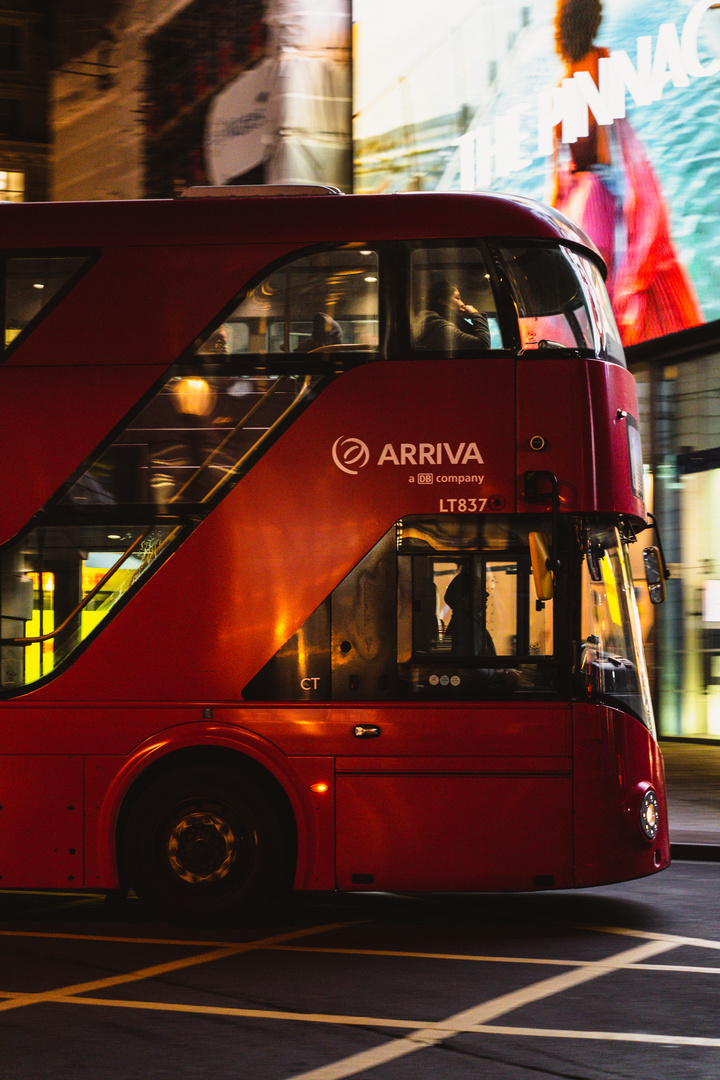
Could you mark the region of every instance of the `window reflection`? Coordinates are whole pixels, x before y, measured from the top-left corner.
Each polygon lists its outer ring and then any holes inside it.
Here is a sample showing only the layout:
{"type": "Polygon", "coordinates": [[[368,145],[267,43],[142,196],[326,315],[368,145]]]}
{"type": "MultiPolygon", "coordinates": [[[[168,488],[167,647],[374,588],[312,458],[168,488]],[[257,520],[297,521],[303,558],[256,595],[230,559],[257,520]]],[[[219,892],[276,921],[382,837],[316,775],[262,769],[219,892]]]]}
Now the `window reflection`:
{"type": "Polygon", "coordinates": [[[149,504],[161,508],[175,504],[206,502],[240,473],[277,425],[305,400],[321,375],[210,375],[199,373],[179,376],[172,374],[140,414],[130,421],[114,442],[70,487],[60,501],[80,506],[92,504],[149,504]]]}
{"type": "Polygon", "coordinates": [[[652,730],[654,724],[642,643],[641,632],[627,548],[617,529],[589,528],[587,535],[587,553],[583,570],[582,613],[582,651],[581,668],[585,685],[590,695],[616,702],[619,707],[628,709],[652,730]]]}
{"type": "Polygon", "coordinates": [[[551,527],[541,516],[522,522],[506,516],[443,517],[406,517],[382,537],[241,691],[245,700],[480,700],[553,697],[558,691],[559,660],[553,654],[553,604],[535,603],[528,545],[528,530],[551,527]]]}
{"type": "Polygon", "coordinates": [[[412,608],[413,618],[412,655],[443,655],[468,659],[481,656],[549,655],[552,651],[552,625],[546,618],[538,619],[539,612],[530,603],[530,580],[527,559],[509,556],[501,560],[489,559],[479,554],[459,559],[418,556],[412,559],[412,608]],[[518,634],[518,617],[523,621],[522,634],[518,634]]]}
{"type": "Polygon", "coordinates": [[[503,347],[489,270],[483,255],[477,247],[456,245],[449,247],[421,247],[411,252],[410,302],[413,346],[420,350],[458,353],[475,351],[480,352],[503,347]]]}
{"type": "Polygon", "coordinates": [[[497,517],[491,520],[407,519],[400,523],[398,566],[398,675],[400,691],[419,697],[450,696],[460,699],[515,695],[522,692],[550,690],[555,679],[549,662],[553,654],[553,604],[536,603],[532,584],[528,542],[528,526],[497,517]]]}
{"type": "Polygon", "coordinates": [[[247,291],[234,311],[227,316],[220,332],[225,344],[217,341],[216,332],[203,342],[197,350],[201,354],[216,352],[262,354],[324,353],[342,351],[377,349],[379,337],[378,294],[379,274],[377,252],[360,245],[350,245],[344,247],[303,257],[278,268],[256,286],[247,291]]]}
{"type": "Polygon", "coordinates": [[[30,324],[59,291],[87,261],[87,256],[42,256],[29,258],[9,258],[5,264],[5,314],[4,343],[6,347],[30,324]]]}
{"type": "Polygon", "coordinates": [[[624,365],[625,361],[617,330],[600,272],[590,261],[567,248],[536,245],[505,244],[499,250],[512,290],[518,314],[521,342],[523,350],[575,350],[584,356],[597,356],[624,365]]]}

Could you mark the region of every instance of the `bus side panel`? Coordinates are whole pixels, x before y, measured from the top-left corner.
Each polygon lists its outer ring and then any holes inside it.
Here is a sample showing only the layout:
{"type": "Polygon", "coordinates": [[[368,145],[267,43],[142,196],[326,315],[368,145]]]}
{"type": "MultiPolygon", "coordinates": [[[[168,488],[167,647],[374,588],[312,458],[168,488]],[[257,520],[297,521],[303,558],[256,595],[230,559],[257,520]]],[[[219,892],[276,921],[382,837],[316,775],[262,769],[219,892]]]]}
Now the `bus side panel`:
{"type": "MultiPolygon", "coordinates": [[[[518,360],[517,365],[517,463],[520,494],[525,471],[547,470],[558,477],[561,509],[567,510],[616,512],[644,517],[644,504],[631,491],[627,415],[637,419],[638,411],[634,379],[628,371],[616,365],[594,360],[585,362],[573,359],[518,360]],[[545,441],[542,450],[531,449],[531,440],[539,436],[545,441]]],[[[525,510],[519,497],[518,510],[525,510]]]]}
{"type": "Polygon", "coordinates": [[[108,794],[114,781],[121,773],[126,761],[123,756],[87,756],[85,771],[85,803],[86,809],[85,832],[85,884],[88,889],[115,889],[120,883],[117,864],[115,835],[117,820],[117,806],[107,807],[108,794]]]}
{"type": "Polygon", "coordinates": [[[7,366],[0,368],[0,400],[13,403],[11,408],[4,409],[0,431],[0,459],[9,464],[3,471],[3,509],[0,526],[0,543],[12,538],[105,437],[113,425],[129,411],[166,368],[147,365],[108,368],[96,367],[37,367],[27,370],[7,366]]]}
{"type": "Polygon", "coordinates": [[[526,471],[549,471],[558,478],[560,503],[563,510],[593,509],[595,504],[595,474],[593,456],[593,420],[588,400],[586,364],[576,359],[544,359],[540,363],[537,359],[517,360],[517,437],[518,511],[537,510],[537,504],[523,505],[524,475],[526,471]],[[544,439],[543,449],[533,450],[531,440],[544,439]]]}
{"type": "Polygon", "coordinates": [[[641,877],[666,868],[670,862],[670,849],[662,755],[656,742],[639,721],[621,711],[601,706],[580,704],[573,706],[574,770],[575,885],[584,887],[641,877]],[[646,840],[640,825],[640,806],[644,793],[650,787],[654,789],[659,803],[659,827],[654,841],[646,840]]]}
{"type": "Polygon", "coordinates": [[[83,760],[81,756],[5,755],[0,758],[0,888],[78,888],[83,886],[83,760]]]}
{"type": "Polygon", "coordinates": [[[638,429],[629,432],[628,424],[637,424],[639,413],[635,380],[630,372],[616,365],[593,362],[588,365],[588,379],[595,420],[595,459],[598,464],[597,482],[601,500],[600,509],[612,508],[618,511],[641,517],[645,516],[644,501],[633,494],[633,482],[642,484],[642,476],[635,478],[631,475],[630,442],[638,439],[636,466],[641,466],[638,429]],[[607,462],[612,462],[612,467],[607,467],[607,462]],[[637,502],[634,509],[631,501],[637,502]]]}
{"type": "Polygon", "coordinates": [[[332,737],[337,750],[337,879],[339,889],[366,888],[422,890],[447,889],[525,889],[572,886],[572,792],[569,708],[552,703],[479,703],[436,705],[429,703],[335,711],[338,730],[332,737]],[[357,738],[357,728],[378,731],[374,738],[357,738]]]}
{"type": "Polygon", "coordinates": [[[66,671],[37,691],[37,700],[239,700],[243,688],[396,521],[405,514],[449,512],[470,500],[492,515],[491,504],[512,507],[515,499],[514,436],[514,366],[504,361],[483,362],[483,382],[470,378],[476,362],[448,361],[442,367],[446,382],[437,383],[437,366],[433,361],[370,363],[339,377],[308,407],[166,563],[112,619],[66,671]],[[366,465],[350,472],[335,461],[333,451],[345,436],[360,439],[368,450],[366,465]],[[431,447],[436,463],[419,465],[421,444],[431,447]],[[416,450],[403,464],[403,446],[416,450]],[[390,406],[401,400],[402,412],[390,406]]]}
{"type": "Polygon", "coordinates": [[[572,883],[571,816],[572,812],[571,777],[506,775],[352,775],[338,775],[337,880],[341,890],[363,888],[416,891],[449,890],[527,890],[545,887],[569,887],[572,883]]]}

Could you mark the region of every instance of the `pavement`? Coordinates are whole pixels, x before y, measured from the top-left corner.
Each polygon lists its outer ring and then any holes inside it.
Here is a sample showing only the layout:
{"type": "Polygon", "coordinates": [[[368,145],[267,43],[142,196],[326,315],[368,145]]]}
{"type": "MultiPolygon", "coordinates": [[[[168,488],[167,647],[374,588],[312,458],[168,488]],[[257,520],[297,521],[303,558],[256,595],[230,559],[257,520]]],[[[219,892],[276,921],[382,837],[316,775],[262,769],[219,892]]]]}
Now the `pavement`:
{"type": "Polygon", "coordinates": [[[685,856],[720,860],[720,743],[661,739],[660,743],[665,763],[666,783],[671,843],[675,857],[685,856]]]}

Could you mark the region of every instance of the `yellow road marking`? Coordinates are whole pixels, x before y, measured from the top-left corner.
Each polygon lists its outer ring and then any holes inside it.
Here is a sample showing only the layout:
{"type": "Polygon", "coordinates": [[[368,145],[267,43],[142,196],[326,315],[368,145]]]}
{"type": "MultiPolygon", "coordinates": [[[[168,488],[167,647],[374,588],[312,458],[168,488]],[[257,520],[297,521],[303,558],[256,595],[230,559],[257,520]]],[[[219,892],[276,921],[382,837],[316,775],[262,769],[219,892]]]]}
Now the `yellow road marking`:
{"type": "Polygon", "coordinates": [[[479,1025],[467,1030],[474,1032],[507,1036],[535,1037],[624,1042],[672,1046],[720,1047],[720,1038],[656,1034],[650,1033],[591,1031],[564,1029],[551,1029],[489,1025],[479,1025]]]}
{"type": "Polygon", "coordinates": [[[720,950],[720,941],[712,939],[706,939],[670,934],[617,927],[579,926],[578,929],[619,936],[629,936],[649,940],[670,942],[676,947],[685,946],[691,946],[716,950],[720,950]]]}
{"type": "MultiPolygon", "coordinates": [[[[222,941],[194,939],[149,938],[103,935],[95,935],[68,933],[28,931],[21,929],[15,930],[0,930],[0,936],[66,940],[71,940],[81,942],[103,942],[127,944],[139,944],[185,946],[191,948],[233,948],[241,943],[230,941],[222,941]]],[[[316,929],[319,933],[326,932],[327,927],[307,928],[300,933],[310,936],[316,929]]],[[[331,928],[344,928],[356,923],[335,923],[331,928]]]]}
{"type": "Polygon", "coordinates": [[[471,1029],[481,1031],[493,1020],[504,1014],[560,993],[641,960],[676,947],[675,942],[651,941],[597,962],[591,962],[583,967],[556,975],[482,1003],[445,1019],[437,1025],[424,1025],[406,1036],[295,1076],[290,1080],[342,1080],[437,1044],[447,1038],[471,1029]]]}
{"type": "Polygon", "coordinates": [[[243,943],[230,943],[219,948],[177,960],[155,965],[125,973],[36,993],[18,995],[0,1002],[0,1012],[41,1002],[64,1000],[74,995],[151,978],[184,968],[209,962],[230,956],[265,948],[269,944],[273,944],[316,933],[328,932],[335,929],[347,928],[348,924],[340,923],[319,927],[307,928],[273,936],[269,938],[243,943]]]}
{"type": "Polygon", "coordinates": [[[494,955],[470,954],[455,954],[409,951],[358,949],[333,947],[277,945],[270,947],[269,951],[278,951],[303,953],[307,952],[357,956],[371,956],[431,960],[462,961],[517,964],[536,964],[540,966],[559,966],[563,967],[586,966],[589,960],[571,960],[524,957],[510,957],[494,955]]]}
{"type": "Polygon", "coordinates": [[[615,927],[581,927],[593,932],[641,939],[644,943],[605,958],[588,961],[464,954],[409,952],[288,944],[300,938],[350,927],[356,923],[339,923],[310,927],[247,942],[223,942],[180,939],[133,938],[114,936],[3,930],[1,936],[131,944],[167,945],[202,951],[182,959],[146,967],[130,972],[35,994],[13,994],[0,991],[0,1011],[48,1001],[58,1003],[257,1019],[349,1026],[407,1031],[407,1035],[327,1065],[295,1076],[290,1080],[342,1080],[462,1033],[528,1037],[611,1041],[672,1046],[720,1047],[720,1038],[627,1032],[612,1032],[520,1027],[492,1024],[497,1017],[612,972],[627,970],[720,974],[720,968],[644,963],[650,957],[684,946],[720,949],[718,941],[615,927]],[[140,1001],[127,1001],[87,996],[93,991],[152,978],[180,969],[257,950],[322,953],[344,955],[561,966],[565,971],[478,1005],[440,1021],[431,1021],[237,1008],[140,1001]]]}
{"type": "Polygon", "coordinates": [[[462,1034],[493,1034],[505,1036],[628,1042],[663,1045],[720,1047],[720,1038],[649,1033],[520,1027],[485,1024],[471,1024],[464,1026],[446,1021],[424,1021],[335,1014],[298,1013],[280,1010],[263,1010],[148,1001],[132,1001],[84,997],[73,997],[62,1003],[115,1008],[242,1018],[349,1026],[371,1027],[434,1031],[442,1038],[462,1034]]]}
{"type": "MultiPolygon", "coordinates": [[[[17,930],[0,930],[0,936],[93,942],[182,947],[190,949],[205,948],[232,951],[246,944],[249,948],[294,953],[311,953],[348,956],[386,957],[404,959],[436,960],[560,967],[566,968],[585,967],[592,962],[601,964],[602,960],[581,960],[540,957],[519,957],[488,954],[476,954],[370,949],[284,944],[269,944],[273,939],[243,943],[224,941],[193,939],[150,938],[17,930]]],[[[720,949],[720,941],[677,936],[613,927],[582,927],[595,932],[669,942],[673,947],[688,946],[703,948],[720,949]]],[[[633,963],[625,966],[636,970],[663,971],[709,974],[720,974],[720,966],[672,965],[633,963]]],[[[305,936],[327,932],[328,927],[319,926],[300,932],[305,936]]],[[[330,929],[345,928],[353,924],[332,924],[330,929]]],[[[0,997],[13,996],[0,991],[0,997]]]]}

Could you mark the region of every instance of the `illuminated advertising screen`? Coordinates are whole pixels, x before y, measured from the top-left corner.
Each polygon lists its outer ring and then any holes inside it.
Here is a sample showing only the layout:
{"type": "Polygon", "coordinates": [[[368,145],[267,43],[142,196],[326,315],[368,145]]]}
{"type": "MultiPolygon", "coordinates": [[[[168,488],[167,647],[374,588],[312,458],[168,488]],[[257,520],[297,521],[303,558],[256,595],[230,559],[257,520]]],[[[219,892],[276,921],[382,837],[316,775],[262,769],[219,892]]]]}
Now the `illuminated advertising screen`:
{"type": "Polygon", "coordinates": [[[720,112],[720,1],[704,0],[487,0],[353,0],[354,191],[361,192],[420,190],[504,191],[550,202],[583,228],[603,254],[609,269],[608,287],[624,344],[629,345],[720,318],[720,142],[717,135],[720,112]]]}

